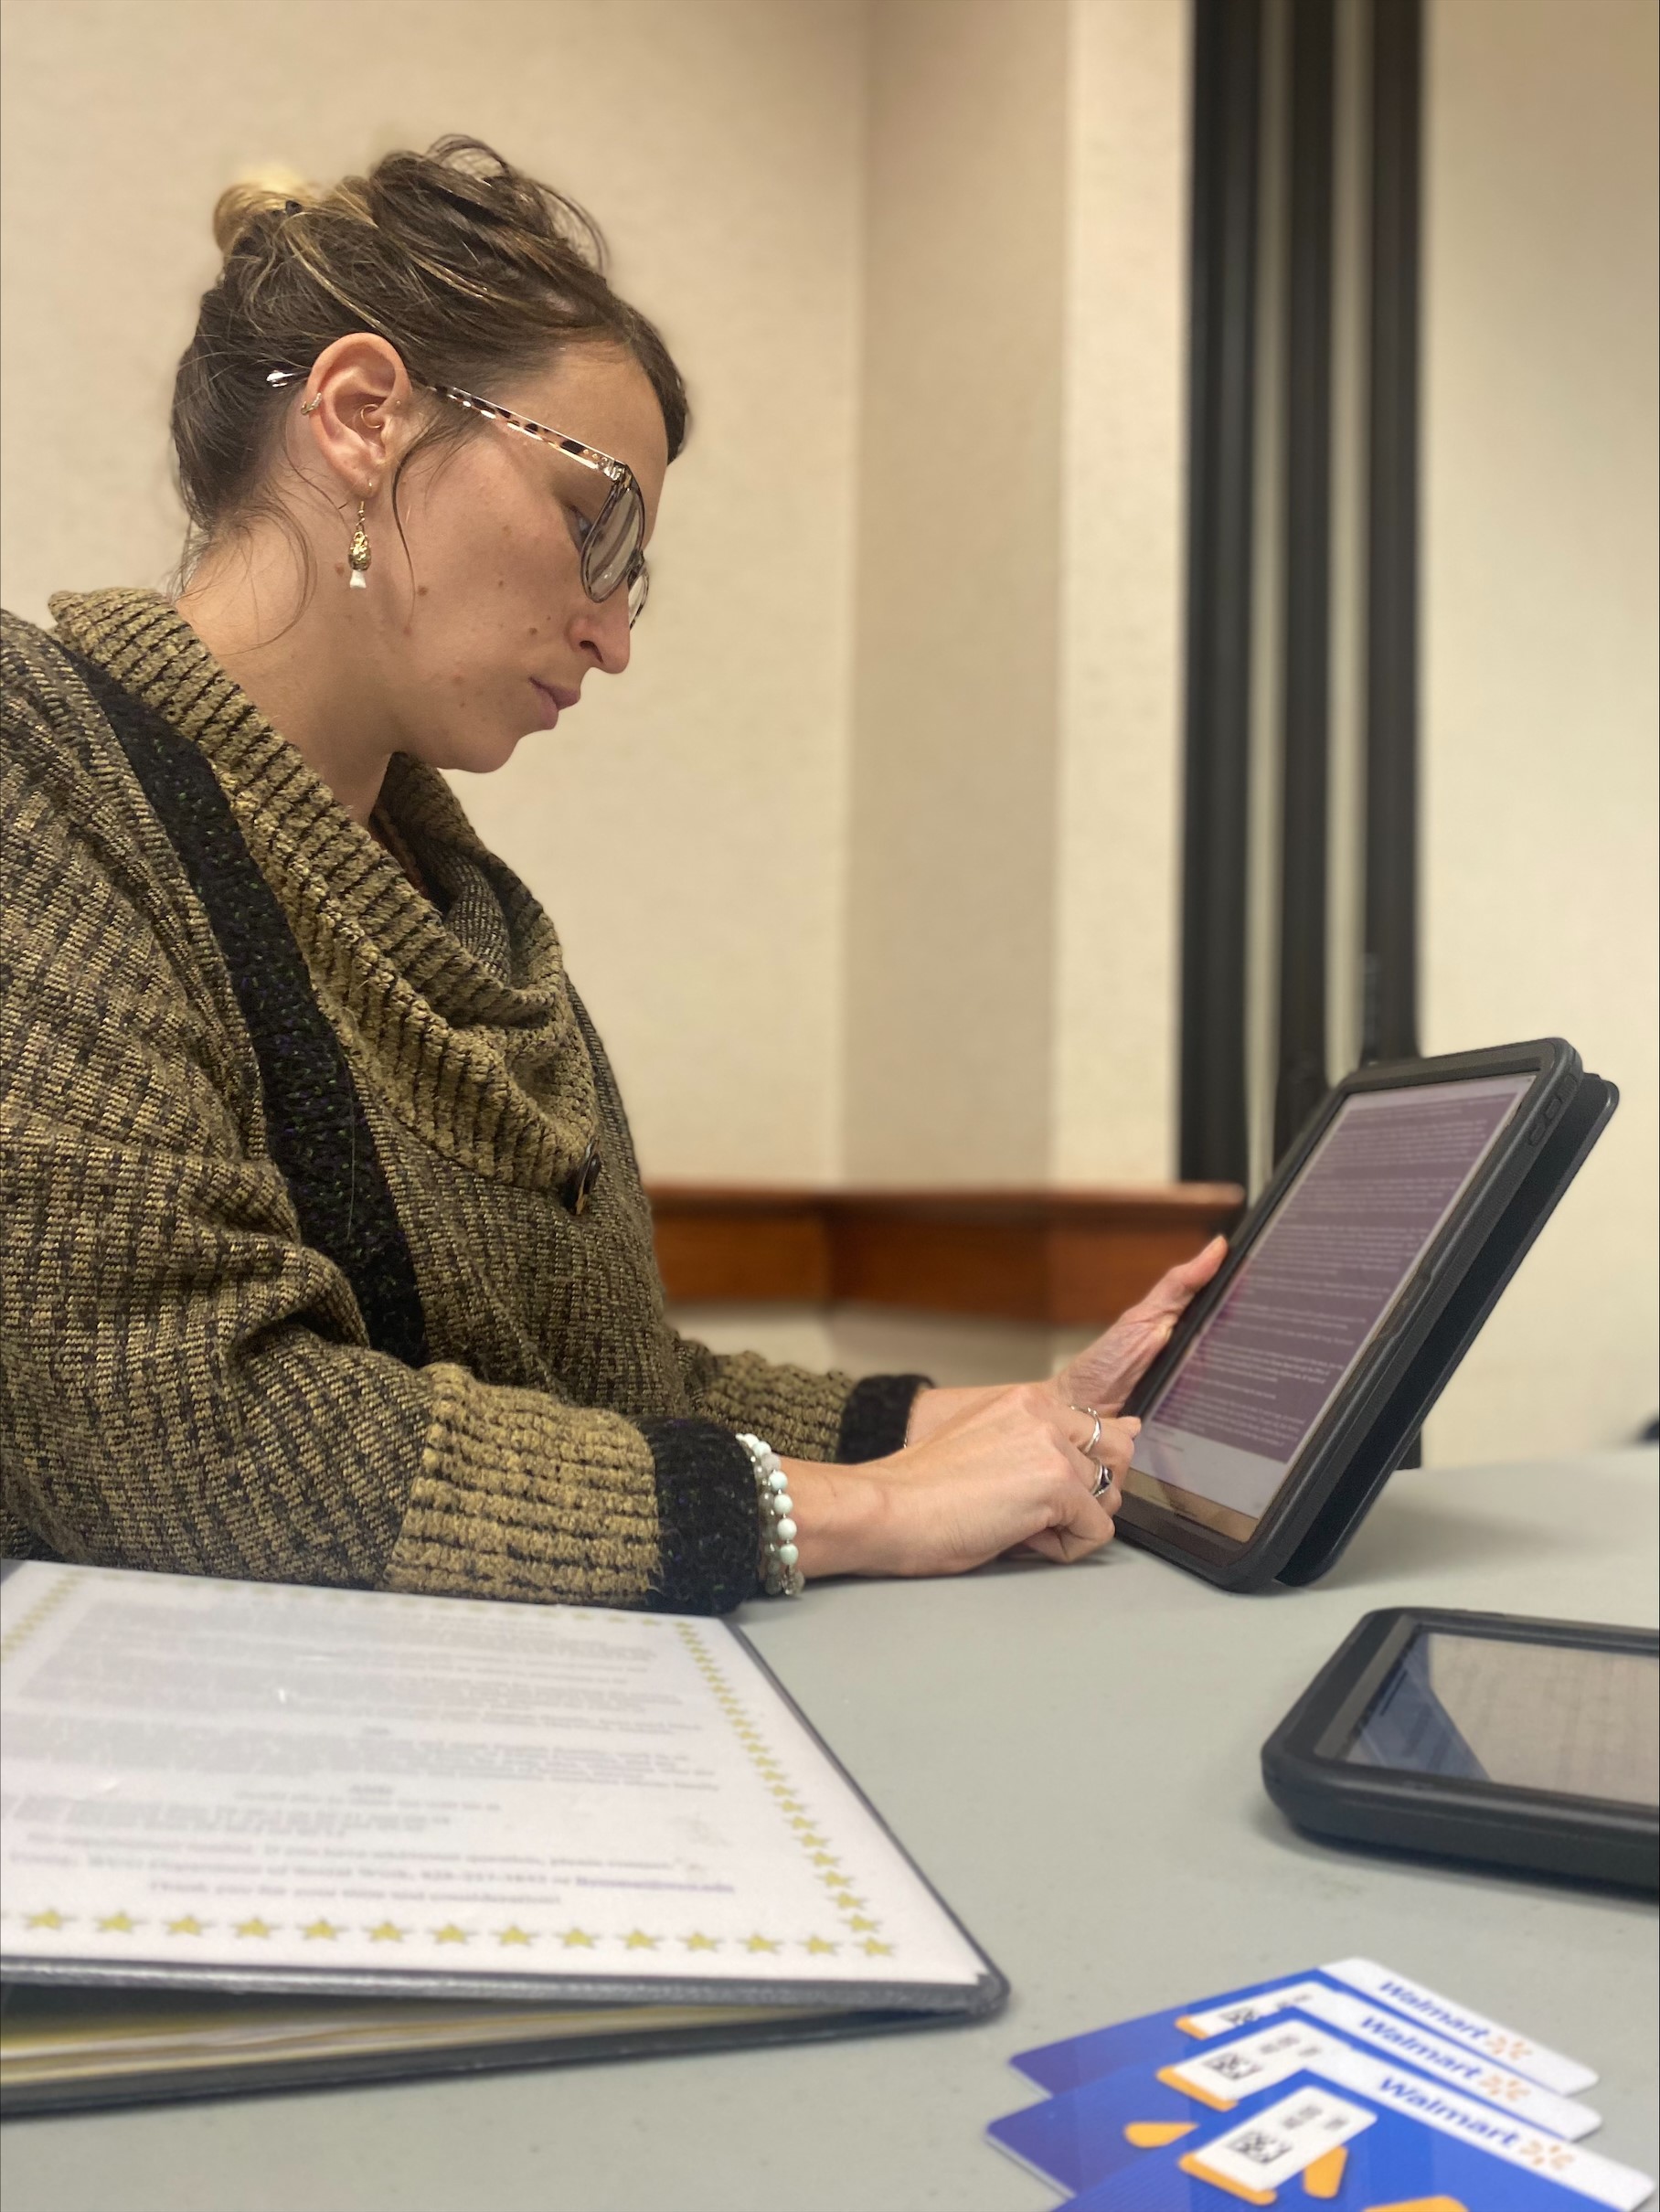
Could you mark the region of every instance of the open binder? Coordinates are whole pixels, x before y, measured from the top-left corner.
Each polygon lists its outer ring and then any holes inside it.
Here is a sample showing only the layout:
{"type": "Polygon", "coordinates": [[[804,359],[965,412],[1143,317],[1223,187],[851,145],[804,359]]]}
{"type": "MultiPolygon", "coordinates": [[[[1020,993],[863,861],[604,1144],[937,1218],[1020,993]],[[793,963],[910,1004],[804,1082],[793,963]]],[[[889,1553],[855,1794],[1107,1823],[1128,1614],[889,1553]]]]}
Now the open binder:
{"type": "Polygon", "coordinates": [[[8,2113],[912,2026],[987,2015],[1006,1999],[1007,1983],[954,1919],[740,1632],[707,1619],[416,1598],[29,1563],[9,1567],[0,1590],[0,1672],[7,1758],[0,2092],[8,2113]]]}

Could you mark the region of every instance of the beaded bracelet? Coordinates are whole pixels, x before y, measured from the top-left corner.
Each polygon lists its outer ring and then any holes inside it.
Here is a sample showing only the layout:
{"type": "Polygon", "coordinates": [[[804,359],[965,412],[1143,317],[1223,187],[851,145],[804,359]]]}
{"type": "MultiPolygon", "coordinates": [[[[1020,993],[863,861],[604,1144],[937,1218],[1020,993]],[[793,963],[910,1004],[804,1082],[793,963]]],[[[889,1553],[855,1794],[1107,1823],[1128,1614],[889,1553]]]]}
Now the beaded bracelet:
{"type": "Polygon", "coordinates": [[[793,1503],[788,1492],[788,1479],[776,1454],[763,1440],[750,1433],[740,1433],[736,1439],[750,1457],[755,1474],[761,1526],[761,1576],[767,1595],[792,1598],[802,1595],[805,1579],[799,1567],[793,1503]]]}

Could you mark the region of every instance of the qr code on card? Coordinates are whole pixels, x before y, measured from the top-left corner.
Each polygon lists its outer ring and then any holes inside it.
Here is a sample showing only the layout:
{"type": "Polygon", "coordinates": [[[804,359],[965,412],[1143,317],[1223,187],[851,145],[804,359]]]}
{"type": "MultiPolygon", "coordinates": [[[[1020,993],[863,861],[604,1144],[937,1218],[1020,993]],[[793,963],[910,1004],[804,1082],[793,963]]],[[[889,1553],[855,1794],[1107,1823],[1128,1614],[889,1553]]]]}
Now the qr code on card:
{"type": "Polygon", "coordinates": [[[1265,2130],[1257,2129],[1249,2131],[1234,2138],[1229,2146],[1236,2154],[1260,2164],[1267,2165],[1285,2155],[1293,2147],[1292,2139],[1265,2130]]]}

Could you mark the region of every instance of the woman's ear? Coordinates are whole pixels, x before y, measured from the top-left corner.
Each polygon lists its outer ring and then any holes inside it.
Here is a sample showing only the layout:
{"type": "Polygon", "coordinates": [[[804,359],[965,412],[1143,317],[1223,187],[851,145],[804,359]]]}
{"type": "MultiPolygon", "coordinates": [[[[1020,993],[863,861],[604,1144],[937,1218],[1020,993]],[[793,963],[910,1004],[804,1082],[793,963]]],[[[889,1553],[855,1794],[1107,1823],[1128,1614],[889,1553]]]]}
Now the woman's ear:
{"type": "Polygon", "coordinates": [[[372,497],[406,440],[404,427],[413,391],[400,355],[389,342],[372,333],[354,333],[333,342],[314,363],[303,409],[316,450],[351,499],[372,497]]]}

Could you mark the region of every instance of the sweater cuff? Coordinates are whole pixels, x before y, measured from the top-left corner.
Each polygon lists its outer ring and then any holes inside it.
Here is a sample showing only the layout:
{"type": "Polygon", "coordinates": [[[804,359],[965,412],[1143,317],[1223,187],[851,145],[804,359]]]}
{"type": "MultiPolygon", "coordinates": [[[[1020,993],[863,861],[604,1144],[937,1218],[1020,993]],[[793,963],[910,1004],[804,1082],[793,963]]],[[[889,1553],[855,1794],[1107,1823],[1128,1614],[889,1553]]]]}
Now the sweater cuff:
{"type": "Polygon", "coordinates": [[[760,1524],[754,1463],[735,1435],[708,1421],[691,1419],[651,1419],[637,1423],[654,1455],[659,1526],[659,1567],[645,1604],[654,1611],[723,1614],[754,1595],[759,1586],[760,1524]]]}
{"type": "Polygon", "coordinates": [[[887,1457],[903,1448],[915,1396],[922,1389],[932,1387],[928,1377],[918,1375],[872,1376],[855,1384],[843,1409],[835,1456],[840,1462],[858,1462],[887,1457]]]}

